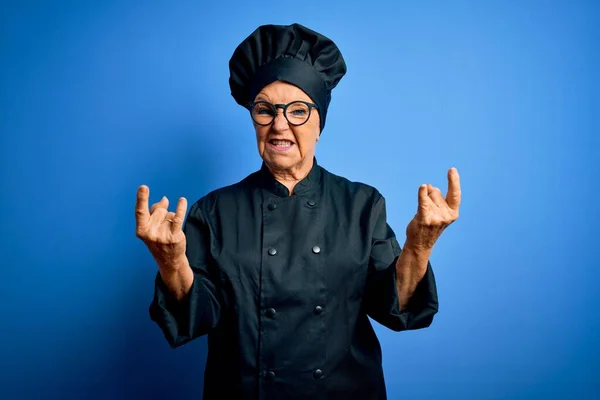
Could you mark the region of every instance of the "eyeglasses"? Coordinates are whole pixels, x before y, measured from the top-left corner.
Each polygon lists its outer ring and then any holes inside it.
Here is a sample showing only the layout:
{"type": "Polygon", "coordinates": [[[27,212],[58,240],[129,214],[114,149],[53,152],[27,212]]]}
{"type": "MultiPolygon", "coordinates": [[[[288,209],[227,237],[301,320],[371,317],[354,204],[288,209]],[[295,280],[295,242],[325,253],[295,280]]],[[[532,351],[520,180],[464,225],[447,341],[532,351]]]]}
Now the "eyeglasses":
{"type": "Polygon", "coordinates": [[[279,108],[283,109],[283,114],[290,125],[297,126],[304,124],[309,120],[311,114],[312,108],[319,109],[316,104],[298,100],[287,104],[274,104],[264,101],[252,102],[247,106],[255,123],[262,126],[267,126],[273,122],[279,108]]]}

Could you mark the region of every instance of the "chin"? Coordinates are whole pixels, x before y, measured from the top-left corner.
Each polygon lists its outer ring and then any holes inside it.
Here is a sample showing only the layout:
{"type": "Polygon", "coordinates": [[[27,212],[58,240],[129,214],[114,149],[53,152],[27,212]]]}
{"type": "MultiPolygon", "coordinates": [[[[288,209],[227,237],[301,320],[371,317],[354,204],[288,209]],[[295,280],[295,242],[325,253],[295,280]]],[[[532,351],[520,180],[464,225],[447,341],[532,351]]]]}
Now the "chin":
{"type": "Polygon", "coordinates": [[[288,156],[282,155],[265,154],[262,158],[268,166],[272,168],[281,169],[288,169],[295,166],[300,162],[299,158],[293,156],[287,155],[288,156]]]}
{"type": "Polygon", "coordinates": [[[282,157],[269,157],[265,159],[265,160],[268,165],[273,168],[280,169],[288,169],[298,164],[296,163],[298,162],[293,162],[293,161],[289,159],[287,160],[283,160],[282,157]]]}

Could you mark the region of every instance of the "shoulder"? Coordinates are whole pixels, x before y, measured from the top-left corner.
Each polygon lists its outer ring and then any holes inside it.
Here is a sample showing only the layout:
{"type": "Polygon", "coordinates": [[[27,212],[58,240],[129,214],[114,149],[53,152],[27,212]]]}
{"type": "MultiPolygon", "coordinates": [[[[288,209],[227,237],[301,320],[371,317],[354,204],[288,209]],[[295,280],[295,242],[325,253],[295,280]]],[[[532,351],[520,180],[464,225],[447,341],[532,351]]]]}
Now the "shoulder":
{"type": "Polygon", "coordinates": [[[369,203],[374,204],[384,199],[382,195],[378,189],[371,185],[360,181],[353,181],[345,177],[332,173],[321,166],[323,175],[324,181],[333,195],[342,197],[351,198],[358,200],[362,200],[369,203]]]}
{"type": "Polygon", "coordinates": [[[217,208],[220,203],[234,201],[254,188],[258,172],[254,172],[235,183],[212,190],[197,200],[195,202],[190,209],[190,215],[206,217],[214,213],[215,208],[217,208]]]}

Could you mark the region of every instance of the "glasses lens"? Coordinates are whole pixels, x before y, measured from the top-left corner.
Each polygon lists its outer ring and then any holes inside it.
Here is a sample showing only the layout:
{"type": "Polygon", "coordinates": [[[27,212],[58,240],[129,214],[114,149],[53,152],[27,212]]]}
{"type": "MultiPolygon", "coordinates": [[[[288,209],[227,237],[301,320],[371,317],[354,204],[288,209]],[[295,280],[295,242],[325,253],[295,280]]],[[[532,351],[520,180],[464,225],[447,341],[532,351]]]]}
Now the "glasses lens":
{"type": "Polygon", "coordinates": [[[276,113],[274,108],[269,103],[263,102],[258,102],[252,107],[251,112],[252,119],[259,125],[267,125],[271,123],[276,113]]]}
{"type": "Polygon", "coordinates": [[[289,122],[294,125],[299,125],[304,123],[308,120],[310,113],[310,107],[305,104],[301,102],[294,102],[289,105],[286,111],[286,116],[289,122]]]}

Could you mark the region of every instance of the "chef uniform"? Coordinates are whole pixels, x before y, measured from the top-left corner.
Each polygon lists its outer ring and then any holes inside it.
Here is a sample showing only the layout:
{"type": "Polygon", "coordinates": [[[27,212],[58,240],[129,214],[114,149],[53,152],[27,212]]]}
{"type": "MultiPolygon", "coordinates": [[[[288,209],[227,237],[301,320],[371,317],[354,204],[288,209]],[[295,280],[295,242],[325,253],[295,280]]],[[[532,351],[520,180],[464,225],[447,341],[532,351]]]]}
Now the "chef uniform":
{"type": "MultiPolygon", "coordinates": [[[[404,311],[400,312],[396,283],[395,263],[401,251],[393,230],[387,223],[385,198],[374,188],[364,183],[353,182],[329,172],[315,161],[309,175],[295,185],[293,195],[274,178],[265,164],[238,183],[212,191],[193,204],[184,225],[187,242],[187,257],[194,273],[193,285],[185,299],[177,302],[157,273],[150,313],[172,347],[178,347],[202,335],[208,334],[208,353],[204,384],[204,399],[382,399],[386,397],[380,345],[368,317],[395,331],[428,328],[438,307],[435,279],[430,265],[404,311]]],[[[267,25],[259,28],[238,46],[230,62],[232,96],[242,105],[246,106],[265,85],[276,80],[286,81],[303,89],[319,107],[322,130],[333,87],[345,73],[345,63],[336,45],[325,37],[298,24],[287,26],[267,25]]]]}

